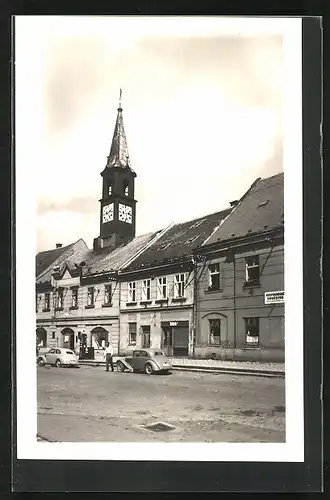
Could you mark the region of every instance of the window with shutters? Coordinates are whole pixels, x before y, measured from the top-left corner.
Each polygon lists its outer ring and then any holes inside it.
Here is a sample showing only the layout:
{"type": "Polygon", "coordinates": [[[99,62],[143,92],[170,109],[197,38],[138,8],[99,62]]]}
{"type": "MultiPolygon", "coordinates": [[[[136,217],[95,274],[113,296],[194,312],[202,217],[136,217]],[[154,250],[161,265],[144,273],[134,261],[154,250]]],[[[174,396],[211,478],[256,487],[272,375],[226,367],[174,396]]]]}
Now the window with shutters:
{"type": "Polygon", "coordinates": [[[142,281],[142,291],[141,300],[144,301],[150,301],[151,299],[151,280],[149,279],[147,279],[142,281]]]}
{"type": "Polygon", "coordinates": [[[78,307],[78,287],[72,289],[72,300],[71,307],[74,308],[78,307]]]}
{"type": "Polygon", "coordinates": [[[184,297],[185,285],[185,274],[181,273],[183,274],[177,274],[175,275],[174,288],[174,297],[177,298],[184,297]]]}
{"type": "Polygon", "coordinates": [[[50,310],[50,294],[51,293],[47,292],[45,294],[45,309],[43,310],[48,311],[50,310]]]}
{"type": "Polygon", "coordinates": [[[128,301],[131,302],[136,302],[136,283],[135,281],[133,282],[129,282],[128,285],[128,301]]]}
{"type": "Polygon", "coordinates": [[[168,295],[167,288],[167,277],[161,277],[157,279],[157,298],[158,300],[167,299],[168,295]]]}
{"type": "Polygon", "coordinates": [[[60,288],[57,290],[56,299],[56,309],[60,310],[63,309],[63,290],[64,289],[60,288]]]}
{"type": "Polygon", "coordinates": [[[104,292],[104,303],[105,305],[109,305],[111,304],[112,288],[111,284],[107,284],[109,285],[105,285],[104,292]]]}
{"type": "Polygon", "coordinates": [[[94,306],[94,287],[89,287],[87,291],[87,306],[92,307],[90,306],[94,306]]]}

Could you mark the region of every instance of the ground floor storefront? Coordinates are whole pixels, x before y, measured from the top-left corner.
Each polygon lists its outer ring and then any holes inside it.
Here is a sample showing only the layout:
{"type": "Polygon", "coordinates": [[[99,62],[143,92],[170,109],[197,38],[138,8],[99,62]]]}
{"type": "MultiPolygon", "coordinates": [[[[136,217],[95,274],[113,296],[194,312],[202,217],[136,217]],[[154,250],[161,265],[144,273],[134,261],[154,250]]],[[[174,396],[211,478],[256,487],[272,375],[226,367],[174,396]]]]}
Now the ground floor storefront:
{"type": "Polygon", "coordinates": [[[161,348],[168,356],[183,357],[188,356],[192,354],[192,308],[179,311],[175,310],[151,311],[121,312],[120,321],[120,354],[124,355],[136,348],[161,348]]]}
{"type": "Polygon", "coordinates": [[[209,358],[229,360],[283,362],[285,357],[285,337],[284,306],[268,307],[246,307],[235,310],[228,308],[206,313],[201,312],[198,317],[194,350],[194,358],[209,358]]]}
{"type": "Polygon", "coordinates": [[[37,323],[36,334],[36,343],[38,348],[53,348],[57,347],[71,349],[78,355],[80,359],[94,359],[103,358],[103,353],[107,341],[112,344],[115,354],[118,354],[119,342],[119,321],[117,317],[116,318],[100,320],[91,320],[82,322],[62,321],[54,323],[46,322],[41,325],[37,323]]]}

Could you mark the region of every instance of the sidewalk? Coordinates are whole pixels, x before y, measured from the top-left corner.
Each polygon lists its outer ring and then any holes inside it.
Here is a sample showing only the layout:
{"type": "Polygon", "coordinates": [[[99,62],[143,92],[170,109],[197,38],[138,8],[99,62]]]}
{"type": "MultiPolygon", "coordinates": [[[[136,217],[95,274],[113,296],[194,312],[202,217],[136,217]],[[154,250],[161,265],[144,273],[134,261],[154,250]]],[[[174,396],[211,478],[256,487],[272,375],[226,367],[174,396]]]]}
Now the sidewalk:
{"type": "MultiPolygon", "coordinates": [[[[173,368],[177,369],[199,371],[239,372],[267,374],[272,374],[284,377],[285,367],[284,363],[267,363],[252,361],[231,361],[208,359],[173,358],[170,358],[173,368]]],[[[80,364],[101,366],[105,365],[105,361],[102,359],[97,359],[95,360],[80,360],[80,364]]],[[[113,358],[114,364],[121,357],[114,356],[113,358]]]]}

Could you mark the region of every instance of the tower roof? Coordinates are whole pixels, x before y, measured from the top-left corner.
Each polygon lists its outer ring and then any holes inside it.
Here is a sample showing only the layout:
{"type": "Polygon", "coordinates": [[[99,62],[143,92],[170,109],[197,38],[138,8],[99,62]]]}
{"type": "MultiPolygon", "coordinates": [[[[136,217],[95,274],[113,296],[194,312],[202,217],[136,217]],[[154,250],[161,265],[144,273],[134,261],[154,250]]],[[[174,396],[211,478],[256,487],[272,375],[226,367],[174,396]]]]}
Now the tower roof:
{"type": "Polygon", "coordinates": [[[126,136],[125,132],[122,112],[123,110],[121,105],[122,91],[120,88],[120,92],[119,105],[117,111],[117,117],[110,151],[109,155],[107,159],[107,163],[106,167],[109,168],[119,167],[122,168],[129,168],[133,171],[130,166],[129,156],[126,136]]]}

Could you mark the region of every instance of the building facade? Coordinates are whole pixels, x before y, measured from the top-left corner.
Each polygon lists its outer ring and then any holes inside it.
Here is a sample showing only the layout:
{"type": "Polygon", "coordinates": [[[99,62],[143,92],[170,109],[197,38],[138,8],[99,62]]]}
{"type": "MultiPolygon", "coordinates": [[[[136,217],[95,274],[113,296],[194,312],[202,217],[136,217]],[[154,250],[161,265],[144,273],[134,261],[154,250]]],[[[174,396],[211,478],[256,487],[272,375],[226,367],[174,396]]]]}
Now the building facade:
{"type": "Polygon", "coordinates": [[[243,197],[221,226],[197,252],[196,322],[197,332],[194,353],[195,357],[209,357],[225,359],[284,361],[285,344],[284,329],[284,232],[283,205],[283,175],[279,174],[271,178],[258,180],[243,197]]]}

